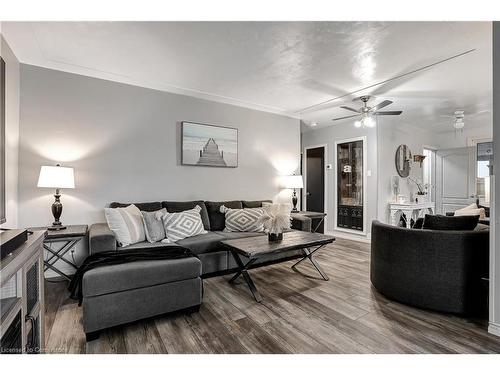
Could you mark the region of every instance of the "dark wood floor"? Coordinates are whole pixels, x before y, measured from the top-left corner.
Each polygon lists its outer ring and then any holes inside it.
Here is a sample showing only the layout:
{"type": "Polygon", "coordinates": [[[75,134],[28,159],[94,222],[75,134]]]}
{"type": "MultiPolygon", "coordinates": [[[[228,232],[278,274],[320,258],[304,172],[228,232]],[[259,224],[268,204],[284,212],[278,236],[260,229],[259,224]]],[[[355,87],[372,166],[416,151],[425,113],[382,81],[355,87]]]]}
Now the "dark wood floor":
{"type": "Polygon", "coordinates": [[[46,340],[48,352],[66,353],[500,353],[500,338],[488,334],[484,322],[475,322],[452,316],[416,309],[387,300],[372,288],[369,279],[369,245],[356,242],[339,239],[316,256],[330,277],[330,281],[323,281],[311,266],[304,261],[300,268],[303,274],[290,270],[291,262],[251,271],[263,298],[262,304],[254,302],[245,284],[232,285],[227,282],[229,275],[205,280],[205,295],[201,311],[190,315],[178,314],[143,321],[105,331],[98,340],[86,344],[81,322],[82,310],[68,296],[65,283],[46,283],[46,340]]]}

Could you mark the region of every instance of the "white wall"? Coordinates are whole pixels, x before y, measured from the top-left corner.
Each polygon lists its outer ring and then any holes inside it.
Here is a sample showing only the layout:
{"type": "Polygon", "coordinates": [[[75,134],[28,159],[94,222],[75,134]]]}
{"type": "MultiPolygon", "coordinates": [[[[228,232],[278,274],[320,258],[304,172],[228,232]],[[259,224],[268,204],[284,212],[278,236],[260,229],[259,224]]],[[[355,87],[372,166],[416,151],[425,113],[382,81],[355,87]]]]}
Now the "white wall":
{"type": "Polygon", "coordinates": [[[5,62],[6,70],[6,121],[5,125],[6,157],[6,168],[5,172],[6,180],[6,223],[1,226],[7,228],[16,228],[18,225],[18,162],[19,140],[19,101],[20,69],[19,62],[2,35],[0,53],[5,62]]]}
{"type": "MultiPolygon", "coordinates": [[[[367,207],[365,212],[367,227],[367,235],[351,235],[357,238],[370,238],[371,222],[377,215],[377,132],[376,128],[370,129],[359,129],[354,127],[352,122],[339,122],[338,124],[326,127],[308,130],[302,133],[302,151],[305,147],[323,144],[327,144],[328,152],[327,159],[324,164],[332,164],[334,167],[336,163],[336,157],[335,142],[357,137],[367,136],[367,170],[371,172],[371,176],[367,176],[367,207]]],[[[327,170],[325,177],[327,181],[327,226],[326,230],[333,233],[338,236],[347,236],[344,232],[334,231],[334,218],[336,214],[335,189],[335,177],[336,169],[335,168],[327,170]]]]}
{"type": "Polygon", "coordinates": [[[209,101],[26,65],[21,65],[21,98],[19,184],[19,222],[20,226],[49,225],[53,220],[50,210],[53,199],[53,190],[36,188],[40,165],[53,165],[59,162],[63,165],[74,167],[76,188],[63,190],[61,199],[64,206],[61,221],[66,224],[87,224],[104,221],[103,208],[112,201],[133,202],[164,200],[288,199],[280,193],[278,175],[293,173],[300,163],[300,120],[277,115],[209,101]],[[235,168],[222,168],[187,166],[180,165],[180,124],[182,120],[234,127],[239,129],[239,166],[235,168]]]}

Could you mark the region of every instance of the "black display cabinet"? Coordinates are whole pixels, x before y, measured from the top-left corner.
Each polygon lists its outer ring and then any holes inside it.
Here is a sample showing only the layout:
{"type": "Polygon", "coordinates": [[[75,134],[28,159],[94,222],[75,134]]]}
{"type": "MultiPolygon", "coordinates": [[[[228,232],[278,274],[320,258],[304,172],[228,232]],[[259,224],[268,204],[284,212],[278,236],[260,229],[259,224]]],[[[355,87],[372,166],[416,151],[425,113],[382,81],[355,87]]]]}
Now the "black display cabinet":
{"type": "Polygon", "coordinates": [[[363,140],[357,140],[338,144],[337,145],[337,227],[341,229],[346,229],[364,232],[364,210],[363,203],[364,199],[363,192],[364,187],[363,152],[363,140]]]}

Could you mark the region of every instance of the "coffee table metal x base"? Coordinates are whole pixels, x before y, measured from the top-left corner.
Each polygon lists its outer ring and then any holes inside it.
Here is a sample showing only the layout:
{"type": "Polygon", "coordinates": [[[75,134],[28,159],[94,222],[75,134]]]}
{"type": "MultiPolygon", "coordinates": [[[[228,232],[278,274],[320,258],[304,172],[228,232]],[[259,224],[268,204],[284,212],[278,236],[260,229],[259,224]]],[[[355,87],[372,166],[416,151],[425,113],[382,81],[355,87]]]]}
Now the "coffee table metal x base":
{"type": "Polygon", "coordinates": [[[309,248],[304,248],[302,249],[304,253],[305,256],[297,262],[291,267],[294,270],[296,270],[296,266],[306,259],[309,259],[313,265],[325,281],[329,281],[329,277],[326,274],[322,269],[318,262],[313,258],[313,254],[320,249],[326,245],[320,245],[311,251],[309,248]]]}
{"type": "MultiPolygon", "coordinates": [[[[232,254],[239,268],[239,269],[235,274],[228,282],[233,283],[242,275],[249,288],[255,300],[260,303],[262,299],[259,292],[256,287],[256,286],[248,272],[249,267],[258,259],[252,258],[247,263],[243,263],[237,252],[231,251],[232,254]]],[[[309,259],[313,265],[320,274],[325,281],[328,281],[329,279],[325,272],[322,269],[315,259],[313,258],[313,254],[320,249],[326,245],[320,245],[311,251],[310,248],[303,248],[302,250],[305,256],[297,262],[290,268],[296,270],[296,266],[303,261],[309,259]]]]}
{"type": "Polygon", "coordinates": [[[253,281],[248,272],[248,268],[258,259],[250,259],[245,265],[239,256],[236,252],[232,251],[233,258],[234,258],[239,268],[238,272],[228,281],[233,284],[239,276],[242,275],[249,288],[255,300],[260,303],[262,299],[253,281]]]}

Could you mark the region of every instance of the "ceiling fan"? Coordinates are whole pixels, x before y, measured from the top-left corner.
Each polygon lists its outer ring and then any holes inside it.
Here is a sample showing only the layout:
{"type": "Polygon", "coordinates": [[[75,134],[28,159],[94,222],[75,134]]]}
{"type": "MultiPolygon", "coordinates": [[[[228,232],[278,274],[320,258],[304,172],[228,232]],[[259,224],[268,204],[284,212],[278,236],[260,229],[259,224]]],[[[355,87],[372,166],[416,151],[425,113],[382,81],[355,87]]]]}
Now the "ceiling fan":
{"type": "Polygon", "coordinates": [[[357,113],[354,115],[346,116],[333,119],[331,121],[335,121],[349,118],[362,117],[354,123],[356,127],[375,127],[375,121],[374,116],[383,115],[401,115],[403,111],[379,111],[383,108],[393,103],[393,102],[389,100],[385,100],[378,104],[370,108],[367,104],[371,97],[372,96],[367,95],[354,99],[355,101],[359,100],[364,103],[360,109],[356,109],[346,106],[339,107],[357,113]]]}
{"type": "MultiPolygon", "coordinates": [[[[453,115],[442,115],[439,117],[449,118],[453,119],[453,121],[452,125],[456,135],[460,133],[463,133],[463,130],[465,126],[465,111],[463,110],[458,110],[454,111],[453,115]]],[[[474,113],[468,113],[467,117],[470,118],[474,117],[478,115],[486,113],[490,113],[490,111],[488,110],[484,110],[474,113]]]]}

